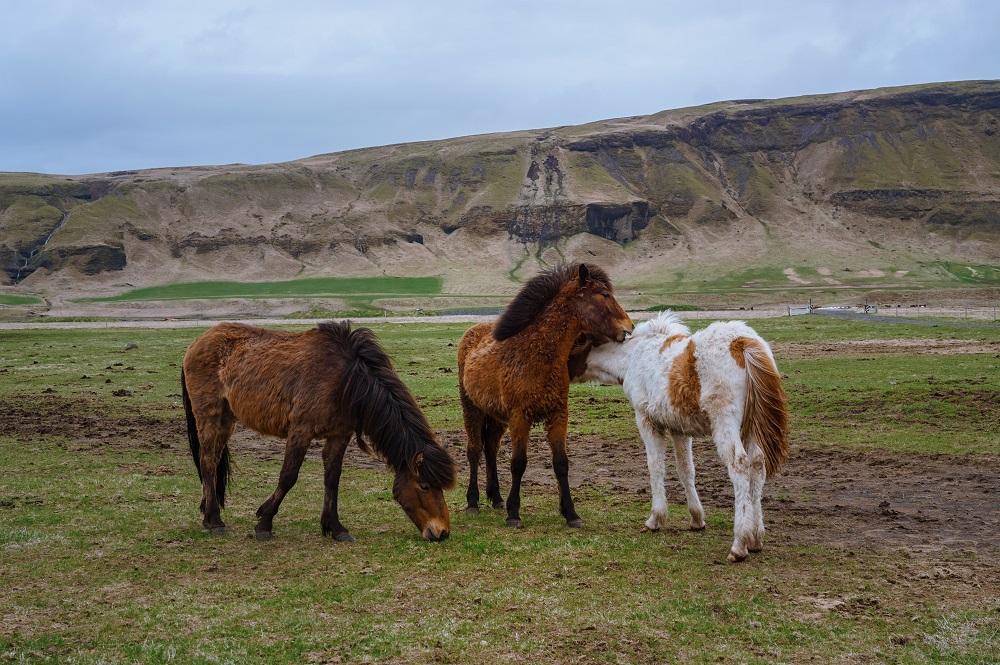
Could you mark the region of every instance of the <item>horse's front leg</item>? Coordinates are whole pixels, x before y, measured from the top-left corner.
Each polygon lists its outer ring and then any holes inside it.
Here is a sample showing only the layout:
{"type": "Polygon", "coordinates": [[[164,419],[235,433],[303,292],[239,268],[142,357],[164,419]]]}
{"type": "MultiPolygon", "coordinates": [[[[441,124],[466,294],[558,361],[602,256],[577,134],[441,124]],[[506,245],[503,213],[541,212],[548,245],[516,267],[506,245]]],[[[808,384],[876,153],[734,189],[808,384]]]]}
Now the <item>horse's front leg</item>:
{"type": "Polygon", "coordinates": [[[638,428],[645,445],[652,502],[651,513],[645,524],[644,530],[657,531],[667,524],[668,507],[665,486],[665,441],[663,436],[657,428],[649,421],[648,417],[637,410],[635,415],[638,428]]]}
{"type": "Polygon", "coordinates": [[[286,439],[285,457],[279,477],[277,488],[272,494],[257,510],[258,523],[255,528],[255,535],[258,540],[266,540],[272,538],[272,519],[277,512],[284,497],[296,483],[300,468],[311,440],[309,434],[293,432],[286,439]]]}
{"type": "Polygon", "coordinates": [[[490,500],[493,508],[499,510],[504,508],[504,503],[500,493],[497,465],[497,457],[500,441],[506,428],[505,424],[487,416],[484,420],[484,425],[482,438],[484,449],[487,475],[486,494],[490,500]]]}
{"type": "Polygon", "coordinates": [[[568,478],[568,459],[566,441],[568,422],[568,413],[564,411],[559,411],[549,417],[547,424],[547,436],[551,451],[553,470],[558,483],[560,496],[560,511],[568,526],[574,528],[581,528],[584,524],[576,512],[570,490],[568,478]]]}
{"type": "Polygon", "coordinates": [[[330,535],[336,541],[353,543],[354,539],[339,520],[338,503],[339,484],[344,456],[351,434],[328,437],[323,449],[325,495],[323,509],[320,522],[322,529],[323,536],[330,535]]]}
{"type": "Polygon", "coordinates": [[[509,429],[512,449],[511,458],[511,473],[512,479],[510,492],[506,503],[507,511],[507,525],[519,529],[522,525],[520,514],[520,489],[522,477],[527,465],[527,449],[531,423],[530,419],[523,414],[514,414],[509,423],[509,429]]]}
{"type": "Polygon", "coordinates": [[[477,514],[479,510],[479,498],[478,477],[479,465],[482,454],[482,434],[485,415],[472,401],[460,385],[460,400],[463,412],[463,418],[467,439],[467,457],[469,464],[469,480],[466,498],[467,502],[466,512],[470,514],[477,514]]]}

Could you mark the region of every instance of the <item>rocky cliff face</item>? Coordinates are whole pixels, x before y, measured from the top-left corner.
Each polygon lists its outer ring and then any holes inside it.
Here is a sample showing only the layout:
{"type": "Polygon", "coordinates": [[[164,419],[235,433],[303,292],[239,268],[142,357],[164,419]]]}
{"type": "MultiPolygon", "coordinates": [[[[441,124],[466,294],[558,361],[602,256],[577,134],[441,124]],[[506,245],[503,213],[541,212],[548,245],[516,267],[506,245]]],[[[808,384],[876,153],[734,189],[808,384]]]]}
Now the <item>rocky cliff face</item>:
{"type": "Polygon", "coordinates": [[[933,260],[1000,263],[1000,82],[967,82],[848,93],[782,100],[742,100],[579,126],[382,147],[318,156],[284,164],[160,169],[70,177],[0,173],[0,282],[35,289],[104,290],[182,280],[222,278],[273,279],[312,275],[443,274],[449,290],[489,291],[503,274],[519,277],[536,263],[575,257],[600,259],[636,285],[671,279],[685,283],[762,267],[818,265],[827,285],[837,282],[835,271],[876,265],[907,273],[933,260]]]}

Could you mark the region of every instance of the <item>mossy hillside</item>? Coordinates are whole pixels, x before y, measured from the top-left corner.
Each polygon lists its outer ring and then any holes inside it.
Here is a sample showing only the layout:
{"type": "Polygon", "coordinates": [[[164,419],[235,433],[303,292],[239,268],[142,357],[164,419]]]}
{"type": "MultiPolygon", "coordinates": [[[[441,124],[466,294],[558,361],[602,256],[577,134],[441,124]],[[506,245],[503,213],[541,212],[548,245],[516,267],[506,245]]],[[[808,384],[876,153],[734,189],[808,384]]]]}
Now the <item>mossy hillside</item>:
{"type": "Polygon", "coordinates": [[[94,244],[120,244],[123,236],[122,229],[125,224],[130,223],[134,224],[143,222],[143,217],[137,204],[131,197],[114,193],[102,197],[93,202],[79,205],[73,208],[64,224],[52,238],[49,248],[63,246],[94,244]]]}
{"type": "Polygon", "coordinates": [[[0,211],[0,237],[5,245],[21,251],[29,250],[48,235],[59,223],[63,217],[63,211],[52,205],[45,197],[34,195],[19,195],[13,197],[9,205],[0,211]]]}

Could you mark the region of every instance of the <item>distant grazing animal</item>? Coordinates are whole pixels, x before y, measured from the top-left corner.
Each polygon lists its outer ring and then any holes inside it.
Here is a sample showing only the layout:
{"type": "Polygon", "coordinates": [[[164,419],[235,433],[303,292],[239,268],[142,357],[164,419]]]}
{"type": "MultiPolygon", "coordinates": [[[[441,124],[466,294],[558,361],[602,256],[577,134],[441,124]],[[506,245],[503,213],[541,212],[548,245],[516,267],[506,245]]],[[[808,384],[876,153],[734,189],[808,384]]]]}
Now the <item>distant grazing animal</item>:
{"type": "Polygon", "coordinates": [[[692,335],[673,313],[667,312],[639,325],[631,338],[621,345],[607,344],[595,346],[577,372],[578,379],[622,386],[635,411],[637,425],[645,443],[652,495],[652,510],[645,527],[656,531],[666,523],[667,507],[664,485],[665,442],[667,434],[672,438],[678,472],[686,494],[692,529],[704,529],[703,510],[695,487],[693,462],[691,454],[692,436],[712,435],[720,458],[727,468],[735,491],[734,540],[728,558],[731,563],[745,559],[748,553],[762,550],[764,526],[761,502],[766,475],[776,473],[788,456],[788,422],[787,401],[770,347],[758,334],[743,322],[716,322],[692,335]]]}
{"type": "Polygon", "coordinates": [[[487,476],[486,493],[494,508],[503,508],[497,475],[497,450],[504,431],[510,428],[512,486],[506,504],[508,526],[520,527],[520,485],[527,463],[527,447],[530,429],[535,422],[545,422],[560,497],[560,510],[569,527],[582,527],[582,522],[575,510],[569,487],[566,439],[568,417],[569,357],[579,337],[621,343],[635,325],[613,296],[610,279],[600,267],[581,263],[546,270],[528,281],[495,324],[479,324],[469,329],[460,340],[458,355],[460,394],[467,436],[470,476],[467,494],[468,512],[479,512],[478,466],[485,447],[487,476]]]}
{"type": "Polygon", "coordinates": [[[449,537],[450,517],[442,490],[453,486],[456,477],[452,458],[436,441],[429,424],[369,328],[352,330],[348,322],[329,322],[300,334],[229,323],[216,325],[193,342],[185,354],[181,379],[190,448],[203,485],[203,525],[213,533],[224,534],[225,526],[220,515],[230,468],[228,442],[237,421],[263,434],[286,438],[285,456],[276,491],[257,510],[256,536],[263,541],[272,536],[272,521],[284,497],[294,485],[309,444],[314,438],[326,439],[322,452],[326,492],[320,521],[323,533],[341,542],[354,540],[338,518],[338,490],[344,453],[353,434],[362,448],[370,452],[364,437],[395,474],[393,496],[427,540],[438,541],[449,537]]]}

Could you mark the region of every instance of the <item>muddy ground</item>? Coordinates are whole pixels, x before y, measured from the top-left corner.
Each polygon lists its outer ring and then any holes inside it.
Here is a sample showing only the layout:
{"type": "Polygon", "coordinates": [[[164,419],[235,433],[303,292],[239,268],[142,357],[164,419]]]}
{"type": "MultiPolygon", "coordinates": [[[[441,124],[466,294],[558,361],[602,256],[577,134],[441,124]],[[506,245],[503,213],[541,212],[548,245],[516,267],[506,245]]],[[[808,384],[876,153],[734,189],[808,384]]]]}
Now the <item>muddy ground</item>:
{"type": "MultiPolygon", "coordinates": [[[[794,542],[841,548],[851,551],[899,549],[906,557],[1000,553],[1000,458],[993,456],[908,455],[881,451],[866,452],[795,447],[783,472],[768,481],[764,508],[771,537],[794,542]]],[[[186,437],[181,417],[172,422],[141,416],[107,417],[85,400],[69,400],[53,396],[39,396],[29,400],[0,400],[0,434],[24,441],[53,437],[69,450],[87,451],[114,448],[166,449],[188,456],[186,437]]],[[[644,504],[649,500],[648,478],[642,441],[622,443],[588,437],[570,436],[571,483],[574,487],[597,486],[644,504]]],[[[694,446],[699,494],[707,509],[732,512],[731,485],[710,441],[697,439],[694,446]]],[[[556,491],[547,446],[540,432],[534,432],[529,451],[529,466],[524,479],[527,493],[556,491]]],[[[246,458],[277,459],[282,455],[283,443],[239,427],[230,445],[238,467],[246,458]]],[[[459,464],[461,483],[468,477],[462,432],[441,432],[441,438],[459,464]]],[[[352,445],[347,456],[349,466],[376,468],[381,465],[352,445]]],[[[668,499],[675,505],[685,500],[672,467],[668,475],[668,499]]],[[[501,452],[501,480],[504,493],[509,487],[507,443],[501,452]]],[[[320,455],[318,442],[308,454],[315,459],[320,455]]],[[[139,472],[161,473],[165,470],[149,468],[139,472]]]]}
{"type": "Polygon", "coordinates": [[[779,359],[792,359],[815,358],[830,356],[862,356],[894,354],[922,355],[926,354],[937,355],[990,353],[1000,354],[1000,341],[983,341],[916,339],[871,339],[867,340],[852,340],[829,342],[783,342],[771,344],[774,353],[779,359]]]}

